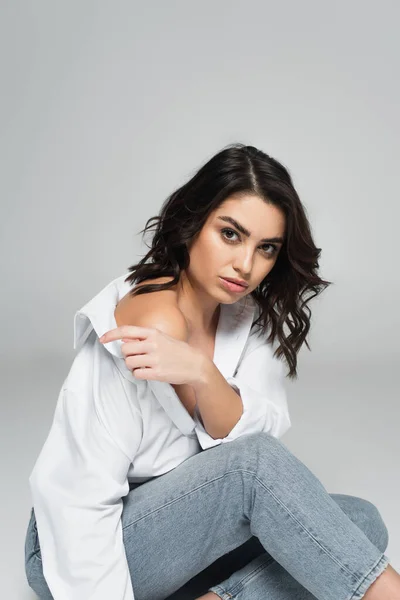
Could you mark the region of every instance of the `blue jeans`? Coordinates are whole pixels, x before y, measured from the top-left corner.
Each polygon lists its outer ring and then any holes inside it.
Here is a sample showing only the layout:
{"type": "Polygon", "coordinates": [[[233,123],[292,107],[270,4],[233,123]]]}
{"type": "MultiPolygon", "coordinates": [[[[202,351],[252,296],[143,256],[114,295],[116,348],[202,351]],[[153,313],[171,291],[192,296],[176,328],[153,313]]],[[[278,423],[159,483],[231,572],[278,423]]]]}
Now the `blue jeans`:
{"type": "MultiPolygon", "coordinates": [[[[313,600],[354,600],[362,598],[369,587],[390,563],[384,552],[388,543],[388,531],[376,507],[367,500],[343,494],[329,494],[316,476],[279,440],[264,432],[242,436],[234,441],[201,451],[167,473],[140,484],[132,484],[129,494],[123,498],[122,522],[124,543],[136,600],[192,600],[211,590],[224,600],[235,598],[242,600],[313,600]]],[[[53,600],[43,575],[40,549],[33,508],[25,542],[26,575],[29,584],[42,600],[53,600]]]]}

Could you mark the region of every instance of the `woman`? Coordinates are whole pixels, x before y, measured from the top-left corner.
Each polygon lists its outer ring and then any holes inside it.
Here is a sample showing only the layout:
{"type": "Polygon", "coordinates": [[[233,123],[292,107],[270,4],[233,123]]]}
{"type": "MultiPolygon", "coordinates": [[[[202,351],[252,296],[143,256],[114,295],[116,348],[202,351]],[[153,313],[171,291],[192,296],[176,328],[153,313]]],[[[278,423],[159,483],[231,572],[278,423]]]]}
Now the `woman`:
{"type": "Polygon", "coordinates": [[[385,555],[389,534],[376,507],[365,499],[328,493],[318,479],[278,439],[291,427],[283,381],[283,359],[288,366],[288,377],[296,378],[296,356],[310,328],[309,301],[330,284],[317,275],[320,250],[314,245],[307,217],[287,170],[279,162],[251,146],[233,144],[215,155],[184,185],[167,198],[159,216],[151,218],[157,226],[149,252],[129,273],[112,281],[74,316],[74,342],[77,354],[59,395],[52,426],[30,477],[33,505],[25,545],[27,580],[41,599],[155,600],[165,598],[240,598],[303,599],[392,598],[400,580],[385,555]]]}

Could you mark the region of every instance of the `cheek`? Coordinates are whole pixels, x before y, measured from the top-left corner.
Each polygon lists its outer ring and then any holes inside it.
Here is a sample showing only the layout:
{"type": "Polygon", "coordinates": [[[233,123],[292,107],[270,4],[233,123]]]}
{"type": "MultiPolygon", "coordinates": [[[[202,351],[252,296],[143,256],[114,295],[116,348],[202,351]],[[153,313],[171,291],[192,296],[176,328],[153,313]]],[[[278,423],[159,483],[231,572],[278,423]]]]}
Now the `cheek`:
{"type": "Polygon", "coordinates": [[[252,274],[252,278],[256,281],[261,282],[270,272],[272,270],[275,263],[273,261],[263,258],[261,255],[254,259],[252,274]]]}
{"type": "Polygon", "coordinates": [[[193,245],[191,251],[191,258],[193,262],[210,265],[215,263],[222,249],[221,244],[218,239],[218,235],[216,235],[212,232],[208,232],[207,234],[205,233],[198,238],[193,245]]]}
{"type": "Polygon", "coordinates": [[[223,241],[218,233],[214,231],[210,231],[202,237],[201,242],[201,250],[203,254],[208,256],[214,259],[218,253],[224,250],[227,246],[223,241]]]}

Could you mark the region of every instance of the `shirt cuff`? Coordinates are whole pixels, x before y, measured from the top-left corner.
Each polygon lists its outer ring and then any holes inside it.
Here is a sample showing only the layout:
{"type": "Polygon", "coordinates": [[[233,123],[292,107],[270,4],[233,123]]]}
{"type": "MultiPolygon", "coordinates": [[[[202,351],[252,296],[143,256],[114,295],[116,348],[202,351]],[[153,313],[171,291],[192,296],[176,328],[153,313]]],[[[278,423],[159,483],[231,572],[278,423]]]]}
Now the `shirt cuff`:
{"type": "Polygon", "coordinates": [[[286,397],[284,387],[279,390],[279,405],[267,398],[247,384],[239,381],[236,377],[229,377],[225,380],[238,392],[241,397],[243,405],[243,412],[239,420],[227,436],[215,439],[207,433],[200,419],[200,414],[196,405],[194,416],[195,426],[194,431],[203,450],[224,443],[230,442],[244,435],[259,432],[266,432],[275,437],[279,438],[286,433],[291,426],[291,423],[288,411],[283,408],[286,404],[286,397]]]}

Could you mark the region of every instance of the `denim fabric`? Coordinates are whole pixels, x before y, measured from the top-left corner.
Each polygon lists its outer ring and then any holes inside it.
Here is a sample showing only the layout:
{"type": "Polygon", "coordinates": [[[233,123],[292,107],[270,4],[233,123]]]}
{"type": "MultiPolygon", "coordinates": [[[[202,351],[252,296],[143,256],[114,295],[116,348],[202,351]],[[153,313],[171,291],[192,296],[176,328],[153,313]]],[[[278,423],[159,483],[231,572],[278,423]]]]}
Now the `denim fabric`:
{"type": "MultiPolygon", "coordinates": [[[[122,522],[124,543],[136,600],[192,600],[211,590],[224,600],[235,598],[242,600],[357,600],[363,597],[369,587],[390,563],[385,553],[388,543],[388,531],[377,508],[369,500],[342,494],[329,494],[316,476],[278,439],[266,433],[254,433],[203,451],[187,459],[173,470],[140,484],[132,484],[129,494],[123,498],[122,522]]],[[[41,600],[53,600],[43,575],[39,540],[33,508],[25,541],[25,564],[28,583],[41,600]]]]}

